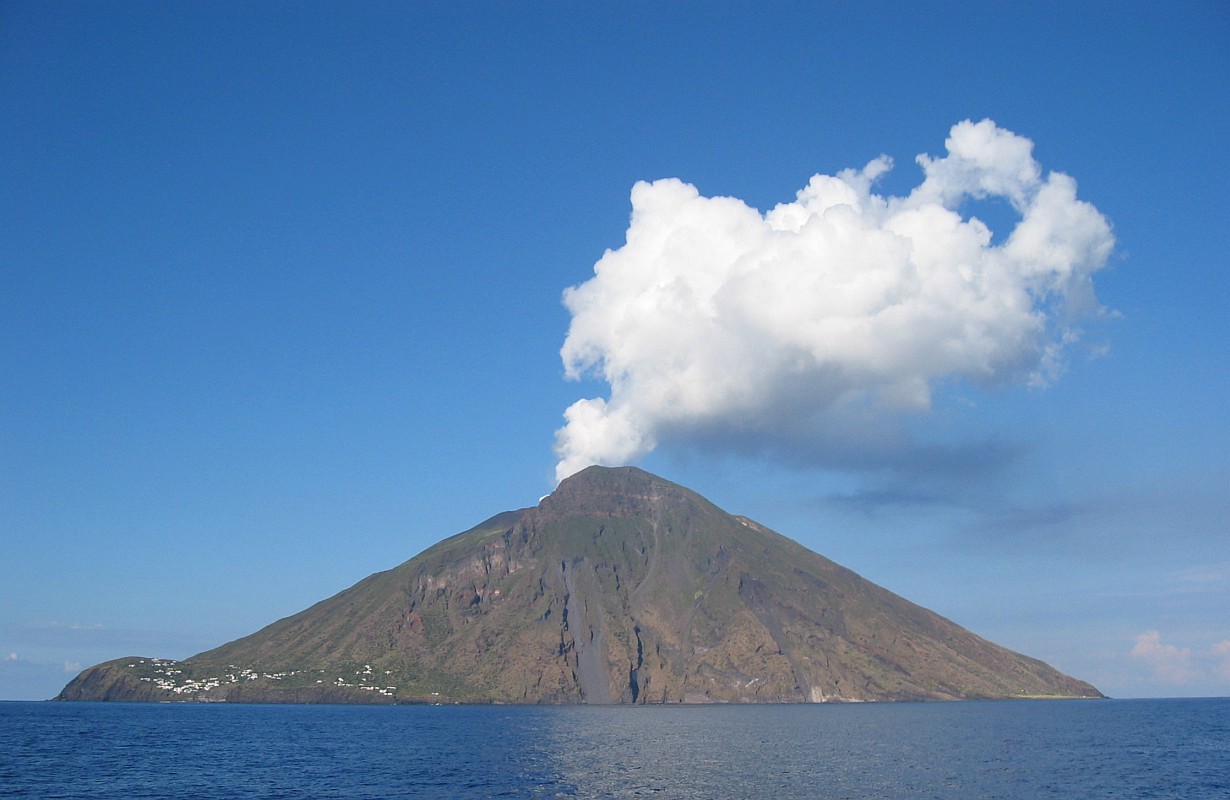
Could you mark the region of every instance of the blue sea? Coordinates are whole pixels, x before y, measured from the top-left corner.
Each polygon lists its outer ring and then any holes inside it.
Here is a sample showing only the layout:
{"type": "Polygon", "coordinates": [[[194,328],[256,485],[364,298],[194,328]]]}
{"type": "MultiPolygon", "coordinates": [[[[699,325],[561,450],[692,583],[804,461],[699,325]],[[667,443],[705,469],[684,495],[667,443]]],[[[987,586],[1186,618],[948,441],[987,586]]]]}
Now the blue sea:
{"type": "Polygon", "coordinates": [[[249,798],[723,798],[787,800],[797,798],[1230,798],[1230,699],[1189,700],[1043,701],[771,706],[574,707],[413,706],[249,706],[241,705],[0,703],[0,798],[162,798],[214,800],[249,798]]]}

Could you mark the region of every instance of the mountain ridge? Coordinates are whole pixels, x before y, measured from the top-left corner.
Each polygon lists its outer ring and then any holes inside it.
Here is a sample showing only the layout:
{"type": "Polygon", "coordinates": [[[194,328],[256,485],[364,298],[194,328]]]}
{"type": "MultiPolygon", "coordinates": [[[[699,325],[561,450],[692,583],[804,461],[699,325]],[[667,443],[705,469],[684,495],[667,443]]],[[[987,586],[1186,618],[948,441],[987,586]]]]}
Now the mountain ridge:
{"type": "Polygon", "coordinates": [[[239,639],[178,662],[144,658],[119,659],[89,668],[65,687],[58,700],[175,700],[246,702],[433,702],[566,703],[795,702],[1102,696],[1097,690],[1038,661],[993,644],[750,519],[729,515],[695,492],[636,468],[591,467],[566,480],[534,507],[499,514],[443,540],[395,568],[373,574],[334,596],[239,639]]]}

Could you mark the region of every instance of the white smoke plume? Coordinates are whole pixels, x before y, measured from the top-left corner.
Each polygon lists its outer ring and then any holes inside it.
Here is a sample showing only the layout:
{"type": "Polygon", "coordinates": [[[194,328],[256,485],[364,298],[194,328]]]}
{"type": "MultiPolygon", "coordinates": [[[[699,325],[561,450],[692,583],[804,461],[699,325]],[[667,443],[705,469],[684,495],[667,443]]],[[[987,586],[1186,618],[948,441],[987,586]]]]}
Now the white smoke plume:
{"type": "Polygon", "coordinates": [[[1064,347],[1077,339],[1076,317],[1098,309],[1090,276],[1105,265],[1114,243],[1109,224],[1094,206],[1077,199],[1075,180],[1059,172],[1045,174],[1032,156],[1033,142],[986,121],[964,121],[951,128],[945,157],[917,156],[925,178],[905,198],[874,194],[875,181],[893,166],[884,155],[860,169],[813,177],[794,199],[763,214],[736,198],[705,196],[677,178],[635,184],[626,243],[597,261],[594,278],[563,293],[572,320],[561,354],[568,378],[594,375],[608,382],[611,396],[578,400],[565,411],[566,424],[556,434],[559,481],[589,464],[629,464],[663,444],[703,440],[809,442],[816,447],[855,447],[881,420],[928,409],[936,381],[959,378],[983,385],[1022,383],[1044,385],[1062,369],[1064,347]],[[1012,231],[998,237],[968,209],[972,200],[1003,203],[1014,215],[1012,231]]]}

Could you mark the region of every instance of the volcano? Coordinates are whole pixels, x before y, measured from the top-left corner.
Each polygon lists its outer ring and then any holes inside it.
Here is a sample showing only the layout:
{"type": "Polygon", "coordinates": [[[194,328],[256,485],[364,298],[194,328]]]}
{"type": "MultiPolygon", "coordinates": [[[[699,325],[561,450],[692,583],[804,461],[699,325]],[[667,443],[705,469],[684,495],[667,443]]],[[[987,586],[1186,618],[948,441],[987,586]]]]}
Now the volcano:
{"type": "Polygon", "coordinates": [[[64,688],[59,700],[283,702],[634,704],[659,703],[886,701],[1102,696],[1098,690],[1043,663],[989,642],[750,519],[726,513],[695,492],[638,469],[590,467],[565,480],[535,507],[502,513],[332,597],[243,638],[181,661],[144,657],[121,658],[88,668],[64,688]]]}

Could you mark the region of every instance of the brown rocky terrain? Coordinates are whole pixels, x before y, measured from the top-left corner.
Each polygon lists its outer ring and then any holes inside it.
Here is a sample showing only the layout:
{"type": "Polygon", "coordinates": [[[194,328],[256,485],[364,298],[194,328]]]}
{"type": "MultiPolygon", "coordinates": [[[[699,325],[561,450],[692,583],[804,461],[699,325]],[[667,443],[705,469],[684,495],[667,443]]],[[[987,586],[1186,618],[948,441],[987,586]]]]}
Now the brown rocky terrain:
{"type": "Polygon", "coordinates": [[[551,703],[796,702],[1102,696],[1095,688],[1035,660],[1000,647],[750,520],[729,515],[689,490],[634,468],[590,468],[566,480],[536,507],[502,514],[438,544],[392,570],[377,573],[335,596],[246,637],[180,662],[145,658],[119,659],[87,669],[63,690],[61,700],[181,700],[247,702],[464,702],[551,703]]]}

